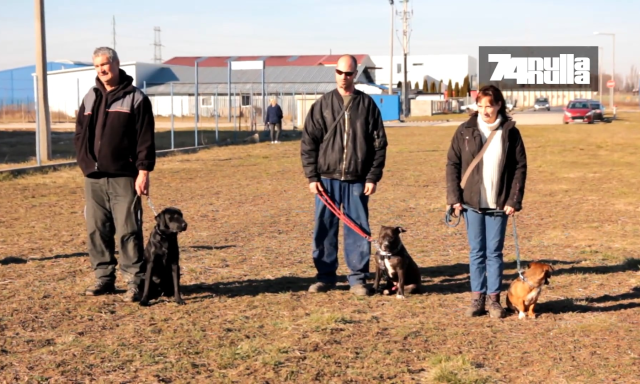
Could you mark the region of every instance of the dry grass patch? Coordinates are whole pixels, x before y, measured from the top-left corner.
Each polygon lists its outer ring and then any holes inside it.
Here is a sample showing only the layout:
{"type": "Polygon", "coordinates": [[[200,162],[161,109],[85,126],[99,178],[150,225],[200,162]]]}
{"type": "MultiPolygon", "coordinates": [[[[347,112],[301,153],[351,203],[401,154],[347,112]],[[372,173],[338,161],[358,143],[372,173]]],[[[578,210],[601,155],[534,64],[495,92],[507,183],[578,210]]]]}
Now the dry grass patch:
{"type": "MultiPolygon", "coordinates": [[[[314,279],[311,246],[313,202],[301,170],[298,142],[221,147],[160,159],[151,179],[151,195],[156,208],[172,205],[182,208],[190,228],[180,237],[185,307],[163,299],[146,309],[122,301],[119,294],[90,298],[80,295],[92,281],[84,232],[82,176],[77,168],[0,180],[3,199],[0,208],[0,382],[245,382],[340,383],[593,382],[631,382],[640,375],[640,288],[640,243],[637,200],[632,193],[640,175],[635,159],[640,141],[639,123],[624,115],[622,120],[606,125],[522,126],[530,166],[524,208],[517,219],[522,261],[546,260],[557,269],[540,297],[537,320],[519,321],[515,315],[497,322],[485,317],[470,319],[462,317],[469,298],[467,242],[462,226],[451,230],[443,224],[445,198],[444,169],[446,151],[455,127],[390,128],[388,160],[383,181],[371,200],[370,225],[401,225],[408,229],[403,241],[421,269],[426,293],[400,301],[392,297],[352,297],[344,279],[328,294],[312,295],[305,292],[314,279]]],[[[517,274],[510,226],[505,247],[505,287],[517,274]]],[[[144,211],[145,240],[153,225],[150,209],[144,211]]],[[[347,271],[341,258],[339,272],[343,277],[347,271]]]]}

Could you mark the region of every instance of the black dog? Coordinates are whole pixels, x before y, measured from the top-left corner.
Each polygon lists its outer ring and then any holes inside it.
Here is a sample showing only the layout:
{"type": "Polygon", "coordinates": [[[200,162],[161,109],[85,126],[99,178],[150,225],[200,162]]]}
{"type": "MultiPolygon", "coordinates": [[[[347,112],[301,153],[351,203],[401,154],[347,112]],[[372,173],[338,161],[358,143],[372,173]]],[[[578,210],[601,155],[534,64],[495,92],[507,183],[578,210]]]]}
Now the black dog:
{"type": "Polygon", "coordinates": [[[375,293],[379,292],[380,282],[384,273],[386,276],[386,285],[384,288],[384,294],[390,294],[393,290],[397,289],[397,298],[404,299],[405,292],[410,294],[415,293],[420,293],[421,289],[421,279],[419,267],[411,257],[401,241],[400,234],[407,231],[401,227],[392,227],[382,226],[378,238],[379,249],[374,257],[376,269],[374,288],[375,293]]]}
{"type": "Polygon", "coordinates": [[[150,295],[154,298],[161,296],[174,296],[177,304],[184,304],[180,294],[180,278],[178,233],[186,231],[187,224],[180,209],[170,207],[163,210],[156,217],[156,224],[150,236],[144,251],[144,255],[147,266],[143,296],[140,302],[141,306],[149,306],[150,295]]]}

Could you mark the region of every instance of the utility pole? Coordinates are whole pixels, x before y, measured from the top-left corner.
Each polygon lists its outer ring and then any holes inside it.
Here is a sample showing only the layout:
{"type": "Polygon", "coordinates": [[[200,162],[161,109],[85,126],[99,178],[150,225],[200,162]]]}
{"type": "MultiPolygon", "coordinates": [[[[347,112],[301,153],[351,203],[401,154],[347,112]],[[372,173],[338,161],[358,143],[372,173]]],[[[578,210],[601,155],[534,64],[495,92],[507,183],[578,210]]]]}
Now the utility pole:
{"type": "Polygon", "coordinates": [[[598,86],[599,102],[602,107],[602,69],[601,52],[603,48],[599,46],[598,49],[598,67],[599,71],[598,76],[598,86]]]}
{"type": "MultiPolygon", "coordinates": [[[[606,35],[611,36],[613,40],[612,53],[612,75],[611,80],[615,82],[615,33],[594,32],[595,35],[606,35]]],[[[613,111],[614,103],[614,92],[615,84],[614,87],[610,87],[610,106],[613,111]]]]}
{"type": "Polygon", "coordinates": [[[35,0],[35,18],[36,52],[37,99],[37,103],[38,123],[36,128],[39,141],[39,152],[42,159],[49,161],[52,159],[51,148],[51,125],[48,100],[46,44],[45,14],[44,7],[44,0],[35,0]]]}
{"type": "Polygon", "coordinates": [[[403,113],[404,117],[408,117],[408,108],[409,98],[408,94],[409,90],[407,86],[407,58],[409,51],[409,45],[410,33],[409,20],[413,15],[413,11],[408,11],[408,6],[409,0],[400,0],[403,5],[403,11],[397,14],[402,17],[403,25],[403,35],[402,44],[404,59],[403,70],[404,68],[404,80],[402,85],[403,105],[403,113]]]}
{"type": "Polygon", "coordinates": [[[113,37],[113,50],[116,50],[116,27],[115,16],[113,16],[112,21],[112,25],[113,33],[112,31],[113,37]]]}
{"type": "Polygon", "coordinates": [[[395,15],[394,0],[389,0],[391,7],[391,28],[390,51],[390,55],[389,88],[389,95],[393,95],[393,65],[394,53],[393,49],[394,31],[394,19],[395,15]]]}
{"type": "Polygon", "coordinates": [[[154,27],[154,63],[161,63],[162,61],[161,47],[163,46],[161,43],[161,39],[160,35],[161,31],[160,27],[154,27]]]}

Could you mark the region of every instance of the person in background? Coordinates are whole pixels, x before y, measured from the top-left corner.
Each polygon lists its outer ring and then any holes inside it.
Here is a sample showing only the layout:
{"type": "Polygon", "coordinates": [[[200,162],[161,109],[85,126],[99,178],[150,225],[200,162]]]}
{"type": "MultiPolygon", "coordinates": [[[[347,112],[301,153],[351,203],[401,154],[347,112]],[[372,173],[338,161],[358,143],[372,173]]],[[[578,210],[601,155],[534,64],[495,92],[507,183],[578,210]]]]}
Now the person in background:
{"type": "Polygon", "coordinates": [[[268,124],[270,129],[270,136],[272,144],[276,143],[280,143],[279,138],[280,133],[282,128],[283,113],[281,107],[277,103],[275,98],[270,99],[270,105],[267,109],[265,116],[265,124],[268,124]]]}

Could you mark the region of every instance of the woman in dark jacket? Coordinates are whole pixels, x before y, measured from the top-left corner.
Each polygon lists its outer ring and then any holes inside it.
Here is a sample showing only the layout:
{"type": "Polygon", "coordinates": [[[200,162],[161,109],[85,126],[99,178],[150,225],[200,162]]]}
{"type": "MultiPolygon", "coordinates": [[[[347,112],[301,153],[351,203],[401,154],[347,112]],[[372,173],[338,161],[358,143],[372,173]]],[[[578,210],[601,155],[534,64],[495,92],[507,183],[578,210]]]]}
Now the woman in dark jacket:
{"type": "Polygon", "coordinates": [[[489,297],[489,313],[491,317],[500,318],[505,317],[505,312],[500,303],[503,269],[503,249],[508,217],[521,210],[526,178],[527,168],[525,147],[520,133],[512,119],[507,115],[505,101],[502,93],[496,86],[485,86],[479,90],[476,100],[478,112],[472,115],[468,121],[459,126],[454,135],[447,156],[446,176],[447,184],[447,209],[453,207],[457,213],[462,212],[466,226],[470,251],[470,278],[472,294],[472,303],[466,312],[467,316],[478,316],[486,313],[485,306],[486,297],[489,297]],[[483,152],[474,167],[469,167],[489,139],[489,144],[483,152]],[[498,210],[505,212],[490,212],[498,210]]]}

